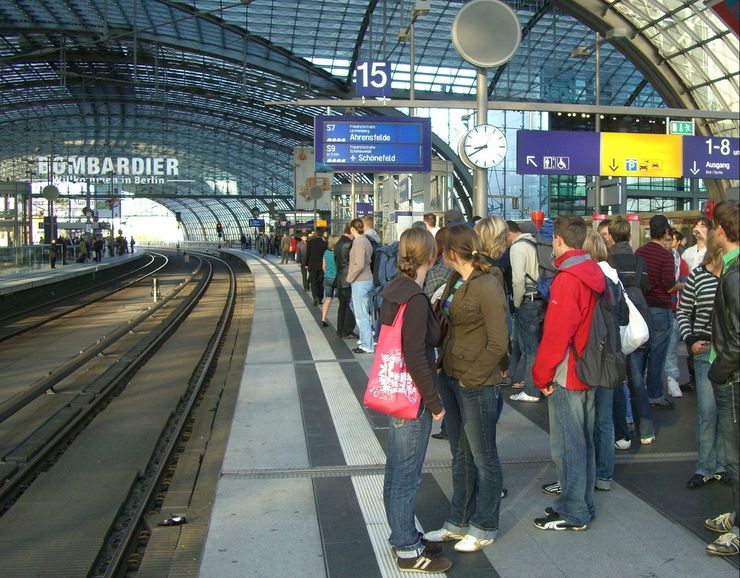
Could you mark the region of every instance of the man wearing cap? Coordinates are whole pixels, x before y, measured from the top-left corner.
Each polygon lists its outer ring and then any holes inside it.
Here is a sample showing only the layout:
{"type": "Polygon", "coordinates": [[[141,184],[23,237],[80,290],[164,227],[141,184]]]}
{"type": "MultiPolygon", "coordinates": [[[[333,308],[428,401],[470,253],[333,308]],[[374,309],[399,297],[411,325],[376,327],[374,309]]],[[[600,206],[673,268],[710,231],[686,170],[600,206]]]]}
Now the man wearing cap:
{"type": "MultiPolygon", "coordinates": [[[[636,255],[644,259],[648,273],[649,289],[644,293],[652,320],[649,346],[646,352],[638,351],[643,371],[646,371],[646,387],[651,407],[657,409],[672,409],[675,404],[665,398],[662,378],[673,326],[672,305],[672,294],[680,289],[676,280],[673,256],[665,247],[664,243],[672,239],[672,229],[666,217],[661,214],[656,214],[650,220],[649,225],[651,241],[634,251],[636,255]]],[[[641,440],[643,444],[650,444],[655,440],[653,435],[641,440]]]]}

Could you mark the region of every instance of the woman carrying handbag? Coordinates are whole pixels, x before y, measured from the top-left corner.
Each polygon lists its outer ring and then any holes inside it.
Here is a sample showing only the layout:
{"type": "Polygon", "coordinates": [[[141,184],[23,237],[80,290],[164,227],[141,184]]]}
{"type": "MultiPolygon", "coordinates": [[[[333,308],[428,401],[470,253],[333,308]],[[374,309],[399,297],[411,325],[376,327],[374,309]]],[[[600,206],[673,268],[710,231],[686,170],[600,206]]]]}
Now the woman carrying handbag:
{"type": "Polygon", "coordinates": [[[501,281],[489,273],[490,266],[485,259],[476,233],[463,223],[448,228],[444,241],[444,259],[454,271],[441,298],[442,310],[448,321],[449,331],[442,349],[442,373],[440,377],[440,391],[445,409],[447,431],[452,457],[453,496],[449,515],[442,528],[425,534],[425,538],[432,542],[457,541],[454,548],[459,552],[474,552],[493,543],[498,530],[503,477],[496,445],[496,425],[498,420],[501,372],[507,369],[508,332],[506,299],[501,281]]]}
{"type": "MultiPolygon", "coordinates": [[[[410,228],[401,235],[399,247],[399,274],[391,280],[382,292],[383,302],[380,310],[381,336],[401,321],[401,350],[405,363],[405,369],[421,395],[422,402],[414,419],[390,418],[384,485],[384,504],[391,533],[389,541],[394,550],[397,566],[400,570],[427,573],[445,572],[451,565],[450,561],[441,557],[444,548],[437,544],[426,544],[415,525],[414,505],[431,430],[432,419],[438,420],[443,417],[444,411],[437,387],[437,376],[435,367],[434,348],[440,337],[440,325],[422,288],[427,272],[436,258],[436,248],[434,239],[426,229],[410,228]]],[[[382,344],[385,340],[379,338],[376,361],[385,354],[382,344]]]]}

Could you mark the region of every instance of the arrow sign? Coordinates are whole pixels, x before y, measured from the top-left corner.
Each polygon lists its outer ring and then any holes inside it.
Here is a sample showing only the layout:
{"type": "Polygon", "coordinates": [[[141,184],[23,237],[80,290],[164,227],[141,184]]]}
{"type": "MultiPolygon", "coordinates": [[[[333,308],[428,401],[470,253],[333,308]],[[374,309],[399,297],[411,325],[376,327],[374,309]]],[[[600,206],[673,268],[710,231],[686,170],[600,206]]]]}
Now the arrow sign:
{"type": "Polygon", "coordinates": [[[518,130],[517,135],[517,167],[516,172],[520,174],[575,175],[598,175],[600,166],[600,138],[599,133],[572,131],[544,131],[518,130]],[[569,162],[554,163],[546,169],[538,164],[537,160],[545,157],[560,158],[569,157],[569,162]]]}
{"type": "Polygon", "coordinates": [[[620,167],[618,166],[620,165],[616,164],[616,159],[614,158],[613,157],[612,162],[609,166],[613,173],[614,172],[620,167]]]}
{"type": "Polygon", "coordinates": [[[690,178],[737,179],[740,172],[740,139],[730,137],[683,136],[683,175],[690,178]]]}

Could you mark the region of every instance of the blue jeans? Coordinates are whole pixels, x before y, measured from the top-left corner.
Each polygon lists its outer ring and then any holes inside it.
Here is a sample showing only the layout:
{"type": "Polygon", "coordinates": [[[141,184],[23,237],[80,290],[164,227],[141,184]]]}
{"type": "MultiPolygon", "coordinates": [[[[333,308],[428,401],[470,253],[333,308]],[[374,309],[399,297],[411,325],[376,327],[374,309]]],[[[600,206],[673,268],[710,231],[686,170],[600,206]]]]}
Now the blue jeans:
{"type": "Polygon", "coordinates": [[[511,339],[511,353],[509,356],[509,367],[508,376],[512,381],[513,383],[524,382],[524,375],[521,351],[516,333],[516,324],[512,315],[510,314],[508,318],[508,322],[511,339]]]}
{"type": "Polygon", "coordinates": [[[675,313],[671,313],[672,319],[672,330],[670,336],[669,344],[667,350],[665,365],[664,369],[666,376],[671,377],[677,381],[680,379],[680,370],[678,366],[678,347],[683,347],[683,343],[680,338],[678,324],[675,317],[675,313]]]}
{"type": "Polygon", "coordinates": [[[371,323],[371,315],[370,311],[371,303],[371,294],[373,287],[373,279],[362,281],[356,281],[351,283],[352,293],[352,306],[359,331],[360,339],[360,347],[368,352],[374,352],[374,344],[371,323]]]}
{"type": "Polygon", "coordinates": [[[652,319],[651,331],[647,353],[646,370],[646,385],[650,403],[661,402],[665,400],[663,382],[663,374],[671,336],[673,329],[673,313],[668,309],[650,307],[649,309],[652,319]]]}
{"type": "Polygon", "coordinates": [[[726,470],[725,459],[725,452],[719,436],[718,423],[718,414],[711,382],[708,377],[708,373],[710,365],[709,358],[709,351],[702,354],[694,354],[695,379],[697,410],[696,438],[698,455],[694,473],[709,476],[726,470]]]}
{"type": "Polygon", "coordinates": [[[450,515],[444,525],[444,529],[461,534],[469,534],[479,539],[491,539],[496,537],[499,524],[499,515],[503,476],[496,444],[496,425],[498,421],[501,397],[500,386],[488,385],[471,388],[461,388],[459,381],[442,373],[439,380],[439,388],[445,411],[445,423],[452,456],[452,470],[453,492],[450,515]]]}
{"type": "Polygon", "coordinates": [[[420,555],[424,548],[421,542],[421,535],[415,524],[414,507],[417,491],[421,482],[422,468],[432,427],[432,415],[422,403],[421,415],[416,420],[407,420],[390,417],[384,484],[384,502],[387,519],[391,530],[389,541],[400,558],[412,558],[420,555]]]}
{"type": "Polygon", "coordinates": [[[614,390],[601,387],[595,389],[595,430],[594,437],[596,460],[596,479],[604,481],[611,481],[613,477],[614,464],[615,438],[613,411],[614,390]]]}
{"type": "Polygon", "coordinates": [[[538,347],[541,339],[545,310],[545,301],[541,299],[530,301],[525,299],[515,311],[514,318],[516,325],[516,335],[524,364],[524,392],[531,396],[540,398],[540,390],[533,384],[532,371],[538,347]]]}
{"type": "MultiPolygon", "coordinates": [[[[635,351],[627,357],[628,367],[628,375],[627,384],[629,389],[631,406],[636,430],[640,438],[652,437],[655,433],[645,382],[645,369],[647,361],[647,350],[642,348],[635,351]]],[[[621,412],[627,411],[624,407],[624,392],[616,392],[614,401],[616,410],[615,423],[617,439],[630,439],[625,419],[621,417],[621,412]]]]}
{"type": "Polygon", "coordinates": [[[738,525],[740,521],[737,516],[740,508],[738,501],[739,493],[738,478],[739,442],[740,396],[740,382],[722,384],[712,383],[718,415],[718,422],[719,436],[725,452],[727,470],[731,477],[734,496],[735,517],[732,532],[738,537],[738,525]]]}
{"type": "Polygon", "coordinates": [[[569,523],[580,525],[589,523],[595,515],[595,507],[593,499],[596,478],[595,449],[594,444],[595,394],[594,390],[578,391],[568,390],[555,382],[553,392],[550,396],[548,407],[549,413],[551,455],[556,467],[557,478],[561,485],[561,493],[553,505],[553,509],[569,523]]]}

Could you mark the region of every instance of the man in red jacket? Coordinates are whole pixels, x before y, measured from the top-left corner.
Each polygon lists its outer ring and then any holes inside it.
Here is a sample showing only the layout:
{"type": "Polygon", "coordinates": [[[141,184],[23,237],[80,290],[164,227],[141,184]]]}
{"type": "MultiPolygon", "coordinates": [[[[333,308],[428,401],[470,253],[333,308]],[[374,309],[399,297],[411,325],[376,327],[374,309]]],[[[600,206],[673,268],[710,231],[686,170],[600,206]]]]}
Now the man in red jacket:
{"type": "Polygon", "coordinates": [[[549,414],[551,454],[562,491],[551,508],[546,509],[547,516],[535,519],[534,525],[541,530],[586,530],[595,513],[593,498],[595,483],[595,452],[593,439],[595,411],[594,401],[595,392],[578,378],[575,369],[575,360],[569,351],[572,343],[580,356],[586,346],[597,295],[605,291],[605,278],[601,269],[582,248],[586,235],[587,225],[580,217],[562,216],[557,219],[554,230],[553,249],[556,258],[554,264],[558,269],[551,286],[551,295],[545,316],[543,334],[533,369],[533,382],[549,399],[549,414]]]}

